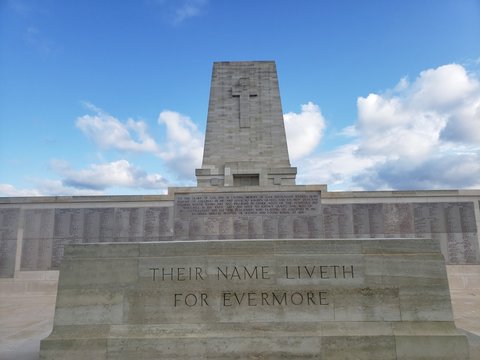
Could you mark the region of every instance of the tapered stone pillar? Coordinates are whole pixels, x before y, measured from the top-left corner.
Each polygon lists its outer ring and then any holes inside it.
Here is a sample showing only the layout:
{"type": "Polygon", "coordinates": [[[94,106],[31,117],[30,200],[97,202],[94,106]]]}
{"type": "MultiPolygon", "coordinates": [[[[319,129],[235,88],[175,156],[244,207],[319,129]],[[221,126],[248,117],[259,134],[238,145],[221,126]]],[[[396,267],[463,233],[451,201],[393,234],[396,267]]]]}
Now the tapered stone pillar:
{"type": "Polygon", "coordinates": [[[221,186],[252,186],[295,185],[296,168],[290,166],[276,68],[274,61],[256,61],[254,62],[214,62],[213,70],[202,168],[196,170],[198,187],[221,186]]]}

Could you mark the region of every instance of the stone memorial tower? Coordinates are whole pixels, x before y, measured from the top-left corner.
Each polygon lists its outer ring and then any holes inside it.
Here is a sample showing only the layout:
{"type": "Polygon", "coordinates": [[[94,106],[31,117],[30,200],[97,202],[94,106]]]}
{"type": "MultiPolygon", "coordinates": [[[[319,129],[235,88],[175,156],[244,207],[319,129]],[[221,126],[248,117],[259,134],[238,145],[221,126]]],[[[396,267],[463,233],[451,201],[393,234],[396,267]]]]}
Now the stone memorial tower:
{"type": "MultiPolygon", "coordinates": [[[[274,62],[222,62],[214,64],[202,168],[196,170],[198,188],[172,188],[161,209],[115,209],[115,220],[127,234],[139,233],[139,243],[84,243],[66,247],[61,267],[53,332],[41,345],[41,359],[77,358],[108,359],[320,359],[401,360],[420,359],[467,360],[469,356],[468,341],[454,326],[445,263],[439,239],[415,237],[414,230],[414,215],[423,216],[421,211],[413,211],[414,204],[344,204],[328,199],[325,185],[295,186],[296,170],[289,161],[276,69],[274,62]],[[148,238],[148,234],[158,228],[159,237],[148,238]],[[365,236],[366,228],[375,233],[365,236]]],[[[453,205],[465,212],[466,205],[453,205]]]]}
{"type": "MultiPolygon", "coordinates": [[[[480,190],[425,191],[329,192],[326,185],[295,185],[296,170],[289,161],[275,62],[268,61],[214,63],[203,162],[196,172],[198,187],[170,187],[167,195],[149,196],[42,197],[0,199],[0,277],[9,277],[0,287],[0,296],[22,289],[39,293],[39,279],[55,290],[60,267],[52,333],[40,343],[40,360],[72,359],[119,360],[175,359],[192,360],[255,359],[464,360],[478,358],[478,351],[470,353],[467,337],[455,327],[450,294],[446,264],[467,274],[461,279],[469,291],[459,293],[474,304],[479,270],[480,190]]],[[[466,329],[474,333],[478,327],[478,310],[469,304],[466,329]]],[[[468,338],[478,341],[473,333],[468,338]]]]}
{"type": "Polygon", "coordinates": [[[276,68],[274,61],[255,62],[215,62],[213,68],[205,143],[202,167],[196,170],[198,187],[221,186],[240,186],[295,185],[296,168],[290,166],[276,68]]]}

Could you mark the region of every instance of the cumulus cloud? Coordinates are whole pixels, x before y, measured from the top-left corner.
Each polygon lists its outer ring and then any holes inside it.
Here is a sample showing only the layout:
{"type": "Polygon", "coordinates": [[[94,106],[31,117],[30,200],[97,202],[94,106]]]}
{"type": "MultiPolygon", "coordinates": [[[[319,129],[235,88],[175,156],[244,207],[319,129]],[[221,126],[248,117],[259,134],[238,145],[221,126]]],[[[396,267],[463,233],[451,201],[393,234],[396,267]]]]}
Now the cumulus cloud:
{"type": "Polygon", "coordinates": [[[287,138],[289,155],[292,160],[296,160],[312,153],[321,140],[325,126],[325,120],[318,105],[311,102],[301,105],[301,113],[295,113],[292,112],[284,114],[285,127],[287,138]]]}
{"type": "Polygon", "coordinates": [[[96,145],[103,149],[110,149],[140,153],[149,153],[163,160],[166,165],[174,172],[176,177],[181,180],[193,178],[195,168],[200,167],[203,150],[203,142],[204,136],[198,129],[195,123],[187,116],[174,111],[162,111],[158,118],[158,124],[165,129],[165,141],[158,142],[149,134],[147,125],[144,121],[129,119],[125,122],[121,121],[91,104],[87,103],[86,106],[96,114],[92,115],[85,115],[77,118],[76,125],[86,136],[94,141],[96,145]]]}
{"type": "Polygon", "coordinates": [[[422,71],[407,93],[407,95],[413,107],[420,109],[435,109],[439,111],[444,111],[455,110],[455,108],[461,107],[473,97],[478,97],[479,83],[477,79],[468,73],[464,67],[458,64],[449,64],[433,69],[422,71]]]}
{"type": "Polygon", "coordinates": [[[62,182],[64,186],[80,189],[85,189],[97,191],[102,191],[110,187],[118,186],[121,187],[143,189],[155,189],[164,190],[168,184],[166,180],[160,174],[150,174],[132,165],[126,160],[121,160],[100,164],[91,164],[88,168],[77,170],[71,168],[68,163],[56,160],[51,162],[51,168],[58,174],[63,177],[62,182]]]}
{"type": "Polygon", "coordinates": [[[359,97],[357,103],[358,117],[355,124],[345,129],[342,133],[352,138],[352,143],[322,156],[313,156],[301,161],[299,168],[305,167],[305,172],[299,174],[299,179],[321,179],[330,184],[337,184],[340,189],[420,189],[469,188],[480,187],[480,84],[477,76],[458,64],[450,64],[424,71],[410,84],[405,77],[391,89],[379,94],[372,93],[365,97],[359,97]]]}
{"type": "Polygon", "coordinates": [[[381,95],[371,94],[366,98],[359,98],[357,103],[358,113],[358,119],[357,130],[360,135],[360,146],[358,151],[366,155],[388,154],[389,158],[418,163],[427,159],[438,143],[440,131],[445,127],[447,119],[445,114],[438,114],[430,110],[420,111],[412,107],[409,103],[398,98],[386,98],[381,95]]]}
{"type": "Polygon", "coordinates": [[[96,144],[102,148],[113,148],[118,150],[122,150],[140,152],[155,152],[159,149],[155,141],[148,133],[146,124],[142,120],[137,121],[130,119],[123,123],[116,118],[91,105],[88,107],[97,113],[94,115],[85,115],[77,119],[76,126],[89,138],[93,140],[96,144]]]}
{"type": "Polygon", "coordinates": [[[480,157],[479,152],[463,153],[457,153],[453,152],[434,156],[421,163],[421,166],[402,166],[397,161],[385,162],[380,162],[374,166],[363,171],[353,177],[353,182],[361,185],[361,188],[372,189],[444,189],[448,188],[459,189],[480,188],[480,157]]]}
{"type": "Polygon", "coordinates": [[[112,188],[116,187],[133,190],[133,192],[145,192],[164,193],[169,185],[167,180],[159,174],[150,174],[143,170],[138,168],[131,164],[126,160],[120,160],[107,163],[97,164],[92,164],[83,169],[73,169],[67,162],[60,160],[52,160],[50,163],[50,169],[62,179],[31,179],[35,185],[35,189],[24,189],[18,188],[10,184],[0,184],[0,196],[16,197],[17,196],[69,196],[104,195],[112,188]]]}
{"type": "Polygon", "coordinates": [[[198,129],[195,123],[188,117],[177,112],[171,111],[162,111],[159,116],[158,123],[166,127],[166,142],[162,146],[162,151],[159,152],[159,156],[166,161],[167,165],[173,169],[181,177],[192,178],[194,173],[194,168],[200,168],[203,150],[204,135],[198,129]]]}
{"type": "Polygon", "coordinates": [[[358,185],[351,181],[353,177],[374,165],[379,161],[379,157],[371,156],[360,156],[357,154],[358,148],[358,144],[353,143],[341,146],[331,151],[317,155],[304,158],[298,164],[299,172],[297,178],[298,182],[309,184],[316,183],[327,184],[334,189],[338,186],[340,189],[358,190],[362,189],[358,185]]]}

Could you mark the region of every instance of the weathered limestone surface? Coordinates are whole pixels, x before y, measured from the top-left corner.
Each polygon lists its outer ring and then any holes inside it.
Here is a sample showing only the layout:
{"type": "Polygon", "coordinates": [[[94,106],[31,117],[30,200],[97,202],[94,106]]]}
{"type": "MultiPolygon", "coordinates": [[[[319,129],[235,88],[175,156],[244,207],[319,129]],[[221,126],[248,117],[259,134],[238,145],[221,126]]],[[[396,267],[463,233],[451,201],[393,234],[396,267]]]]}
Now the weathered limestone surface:
{"type": "Polygon", "coordinates": [[[320,196],[320,192],[288,191],[276,192],[233,192],[181,194],[175,196],[175,239],[181,240],[188,239],[265,239],[288,238],[318,238],[323,236],[320,196]]]}
{"type": "Polygon", "coordinates": [[[213,188],[206,189],[190,188],[173,188],[170,195],[143,198],[133,196],[60,198],[0,198],[0,277],[9,278],[22,271],[41,271],[58,269],[63,256],[63,247],[68,244],[209,239],[333,238],[382,238],[386,237],[407,238],[411,237],[432,238],[439,241],[447,264],[480,264],[479,236],[480,218],[480,191],[362,192],[328,192],[325,185],[311,186],[286,186],[266,188],[251,187],[213,188]]]}
{"type": "Polygon", "coordinates": [[[17,243],[17,232],[19,220],[19,208],[0,208],[0,277],[13,277],[15,269],[15,262],[17,243]]]}
{"type": "Polygon", "coordinates": [[[255,61],[253,62],[215,62],[213,67],[203,160],[201,169],[195,170],[199,187],[245,185],[295,185],[296,168],[290,166],[275,61],[255,61]]]}
{"type": "Polygon", "coordinates": [[[241,359],[254,358],[277,359],[336,359],[340,358],[373,359],[468,359],[468,344],[465,336],[459,334],[454,325],[445,266],[438,241],[426,239],[383,239],[297,240],[183,241],[158,243],[74,245],[67,247],[61,269],[53,333],[41,343],[41,359],[152,359],[241,359]]]}

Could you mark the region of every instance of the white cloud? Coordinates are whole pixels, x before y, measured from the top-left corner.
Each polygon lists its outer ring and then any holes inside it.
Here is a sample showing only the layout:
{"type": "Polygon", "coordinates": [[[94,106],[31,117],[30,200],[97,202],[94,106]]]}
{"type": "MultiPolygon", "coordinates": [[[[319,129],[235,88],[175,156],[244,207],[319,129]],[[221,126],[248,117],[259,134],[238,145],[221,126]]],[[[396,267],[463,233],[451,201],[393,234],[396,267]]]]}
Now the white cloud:
{"type": "Polygon", "coordinates": [[[425,160],[431,153],[438,142],[440,132],[446,125],[446,114],[438,114],[431,111],[420,111],[414,108],[407,102],[398,97],[390,98],[375,94],[371,94],[366,98],[359,98],[357,103],[358,115],[357,131],[360,136],[359,152],[366,155],[384,155],[392,159],[402,159],[409,162],[413,161],[417,162],[425,160]]]}
{"type": "Polygon", "coordinates": [[[466,71],[461,65],[450,64],[421,72],[411,84],[404,78],[392,89],[380,94],[370,94],[366,97],[360,97],[357,102],[358,116],[356,125],[347,127],[342,133],[353,138],[352,143],[322,156],[313,156],[301,162],[299,179],[315,181],[320,179],[339,189],[418,189],[469,188],[480,187],[480,86],[477,76],[466,71]]]}
{"type": "Polygon", "coordinates": [[[465,143],[480,144],[480,97],[478,94],[470,99],[465,101],[462,105],[452,111],[450,114],[449,120],[446,126],[442,131],[440,135],[443,140],[465,143]]]}
{"type": "Polygon", "coordinates": [[[80,189],[63,184],[61,180],[34,179],[33,182],[37,188],[33,189],[24,189],[18,188],[10,184],[0,184],[0,196],[13,197],[47,196],[72,196],[101,195],[105,192],[91,189],[80,189]]]}
{"type": "Polygon", "coordinates": [[[84,196],[103,195],[113,188],[119,188],[128,189],[134,192],[164,193],[168,186],[167,180],[158,174],[150,174],[136,167],[125,160],[114,161],[109,163],[95,164],[91,164],[87,168],[77,170],[72,168],[67,162],[60,160],[52,160],[50,164],[50,169],[62,179],[31,179],[35,185],[35,189],[21,189],[9,184],[0,184],[0,196],[84,196]]]}
{"type": "Polygon", "coordinates": [[[358,190],[358,186],[351,181],[353,177],[362,172],[366,169],[376,164],[381,158],[373,156],[361,156],[357,154],[358,148],[358,144],[352,143],[337,148],[334,150],[318,155],[308,157],[301,160],[298,164],[299,173],[297,177],[299,183],[309,184],[316,183],[327,184],[334,189],[338,186],[343,189],[358,190]]]}
{"type": "Polygon", "coordinates": [[[128,119],[126,123],[123,123],[114,117],[101,111],[93,106],[88,106],[98,112],[94,115],[85,115],[77,119],[76,125],[85,135],[93,140],[96,144],[102,148],[111,148],[119,150],[142,152],[155,152],[159,149],[155,141],[148,133],[146,124],[142,121],[136,121],[132,119],[128,119]]]}
{"type": "Polygon", "coordinates": [[[104,195],[105,191],[97,189],[82,188],[78,188],[74,186],[65,183],[61,180],[42,179],[40,180],[36,180],[35,182],[37,186],[44,195],[51,196],[91,196],[104,195]]]}
{"type": "Polygon", "coordinates": [[[477,97],[479,89],[479,83],[477,79],[471,75],[469,75],[463,66],[456,64],[449,64],[433,69],[429,69],[422,72],[411,87],[408,94],[411,105],[419,109],[434,109],[438,111],[443,111],[462,106],[462,104],[472,96],[477,97]]]}
{"type": "Polygon", "coordinates": [[[285,127],[287,139],[289,155],[292,160],[297,160],[310,154],[316,147],[320,143],[325,125],[325,121],[320,109],[319,106],[311,102],[301,105],[301,113],[294,113],[292,112],[284,114],[285,127]]]}
{"type": "Polygon", "coordinates": [[[195,123],[188,117],[177,112],[169,111],[162,111],[159,116],[158,123],[166,127],[166,142],[159,153],[159,156],[166,161],[167,165],[173,169],[178,174],[182,177],[193,178],[195,168],[200,168],[203,150],[204,135],[198,129],[195,123]]]}
{"type": "Polygon", "coordinates": [[[62,184],[65,186],[77,189],[87,189],[97,191],[103,191],[108,188],[117,186],[122,187],[140,189],[155,189],[164,190],[168,184],[166,180],[159,174],[149,174],[142,170],[135,167],[126,160],[119,160],[108,163],[98,164],[91,164],[88,168],[79,170],[72,169],[68,164],[62,161],[52,161],[51,167],[55,172],[63,177],[62,184]]]}
{"type": "Polygon", "coordinates": [[[143,121],[137,121],[130,119],[124,123],[91,104],[86,103],[87,107],[96,113],[95,115],[85,115],[77,119],[76,125],[86,136],[94,141],[97,146],[104,149],[114,149],[120,151],[125,151],[149,153],[163,160],[168,167],[173,170],[178,179],[183,180],[187,179],[192,180],[194,175],[194,169],[200,167],[203,150],[203,142],[204,136],[198,129],[196,125],[188,116],[172,111],[162,111],[158,118],[158,124],[165,128],[165,141],[159,143],[149,134],[147,124],[143,121]]]}
{"type": "Polygon", "coordinates": [[[37,189],[19,189],[14,186],[10,184],[9,184],[4,183],[0,184],[0,196],[5,197],[14,197],[35,196],[40,196],[43,194],[37,189]]]}

